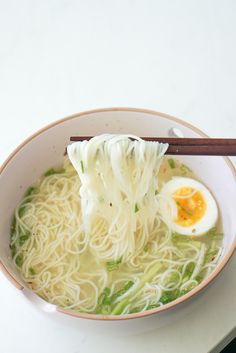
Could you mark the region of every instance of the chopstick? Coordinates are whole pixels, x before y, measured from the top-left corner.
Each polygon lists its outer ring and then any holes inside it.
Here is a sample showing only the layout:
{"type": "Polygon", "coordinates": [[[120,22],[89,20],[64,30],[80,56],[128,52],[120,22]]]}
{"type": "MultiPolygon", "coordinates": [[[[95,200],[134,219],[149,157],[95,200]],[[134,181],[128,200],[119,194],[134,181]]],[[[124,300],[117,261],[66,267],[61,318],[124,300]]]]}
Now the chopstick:
{"type": "MultiPolygon", "coordinates": [[[[146,141],[153,141],[170,144],[165,154],[172,155],[197,155],[220,156],[236,156],[236,139],[218,138],[177,138],[155,137],[140,137],[146,141]]],[[[92,136],[74,136],[70,137],[70,141],[79,141],[88,140],[92,138],[92,136]]]]}

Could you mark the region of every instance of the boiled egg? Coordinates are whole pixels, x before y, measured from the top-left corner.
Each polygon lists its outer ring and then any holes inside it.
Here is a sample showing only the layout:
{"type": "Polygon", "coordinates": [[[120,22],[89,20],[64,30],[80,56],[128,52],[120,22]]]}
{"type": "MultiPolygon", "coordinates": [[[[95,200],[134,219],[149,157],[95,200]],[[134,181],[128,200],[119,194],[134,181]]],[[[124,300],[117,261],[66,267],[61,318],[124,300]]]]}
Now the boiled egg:
{"type": "Polygon", "coordinates": [[[175,232],[185,235],[201,235],[205,233],[210,229],[215,226],[218,216],[218,210],[216,202],[211,193],[202,183],[191,178],[183,177],[173,177],[171,180],[164,184],[159,194],[159,202],[160,212],[165,223],[175,232]]]}

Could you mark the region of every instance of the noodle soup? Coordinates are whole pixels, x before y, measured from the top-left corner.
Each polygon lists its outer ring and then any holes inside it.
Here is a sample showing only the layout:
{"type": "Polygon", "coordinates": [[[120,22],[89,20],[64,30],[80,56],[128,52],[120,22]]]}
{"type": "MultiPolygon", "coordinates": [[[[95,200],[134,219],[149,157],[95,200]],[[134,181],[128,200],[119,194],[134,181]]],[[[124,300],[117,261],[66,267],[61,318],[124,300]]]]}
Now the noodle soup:
{"type": "Polygon", "coordinates": [[[131,145],[131,141],[125,141],[129,154],[122,153],[117,155],[105,148],[104,140],[97,142],[100,154],[93,152],[91,160],[87,160],[83,149],[83,158],[76,158],[77,163],[72,164],[67,156],[61,167],[48,169],[37,183],[28,189],[20,205],[16,208],[12,224],[10,245],[14,262],[27,285],[42,298],[60,307],[88,313],[121,315],[148,310],[164,305],[189,292],[213,271],[221,254],[222,234],[219,230],[219,222],[210,193],[197,179],[189,168],[178,160],[164,156],[166,146],[152,146],[145,144],[142,151],[139,144],[131,145]],[[175,188],[169,197],[167,185],[175,188]],[[116,161],[113,169],[110,168],[114,160],[116,161]],[[183,234],[175,230],[183,229],[183,234]]]}

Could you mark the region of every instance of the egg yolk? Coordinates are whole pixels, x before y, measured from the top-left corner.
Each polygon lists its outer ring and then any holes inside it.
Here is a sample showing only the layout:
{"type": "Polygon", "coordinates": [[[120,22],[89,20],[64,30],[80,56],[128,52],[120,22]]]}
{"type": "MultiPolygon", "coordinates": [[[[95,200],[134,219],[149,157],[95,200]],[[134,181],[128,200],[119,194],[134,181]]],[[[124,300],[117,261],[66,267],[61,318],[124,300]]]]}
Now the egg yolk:
{"type": "Polygon", "coordinates": [[[202,194],[198,191],[194,192],[194,189],[190,187],[182,187],[177,189],[173,196],[178,208],[178,213],[177,220],[174,222],[184,227],[188,227],[193,225],[201,219],[205,213],[206,209],[206,203],[204,198],[202,194]],[[185,198],[181,197],[185,196],[185,198]]]}

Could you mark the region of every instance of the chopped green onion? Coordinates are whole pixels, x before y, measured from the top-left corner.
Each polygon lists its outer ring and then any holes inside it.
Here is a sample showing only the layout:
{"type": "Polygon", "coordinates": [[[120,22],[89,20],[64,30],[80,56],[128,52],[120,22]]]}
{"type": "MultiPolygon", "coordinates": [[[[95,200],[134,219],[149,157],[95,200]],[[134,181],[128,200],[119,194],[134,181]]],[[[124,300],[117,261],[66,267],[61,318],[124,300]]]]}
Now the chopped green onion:
{"type": "Polygon", "coordinates": [[[189,291],[187,288],[186,289],[182,289],[179,294],[181,295],[179,296],[182,296],[188,293],[189,291]]]}
{"type": "Polygon", "coordinates": [[[136,214],[139,210],[139,207],[137,203],[135,203],[134,213],[135,212],[136,214]]]}
{"type": "Polygon", "coordinates": [[[155,190],[155,195],[157,195],[159,193],[158,190],[155,190]]]}
{"type": "Polygon", "coordinates": [[[37,188],[36,187],[32,187],[32,186],[28,188],[25,193],[24,197],[26,197],[30,196],[36,192],[37,190],[37,188]]]}
{"type": "Polygon", "coordinates": [[[13,259],[17,251],[16,246],[15,244],[10,244],[11,254],[11,255],[13,259]]]}
{"type": "Polygon", "coordinates": [[[28,240],[30,236],[30,232],[26,232],[26,233],[20,236],[19,239],[19,245],[21,246],[28,240]]]}
{"type": "Polygon", "coordinates": [[[148,305],[149,306],[145,309],[148,310],[149,310],[159,307],[159,304],[152,304],[148,305]]]}
{"type": "Polygon", "coordinates": [[[199,248],[201,248],[202,242],[197,240],[195,239],[197,238],[193,238],[190,236],[188,236],[173,232],[172,235],[172,241],[176,246],[180,247],[186,245],[188,243],[190,243],[195,246],[199,248]]]}
{"type": "Polygon", "coordinates": [[[191,276],[195,268],[195,263],[191,262],[186,266],[186,268],[183,276],[184,278],[184,282],[190,279],[191,276]]]}
{"type": "Polygon", "coordinates": [[[177,292],[179,291],[172,291],[174,292],[165,293],[162,295],[159,301],[163,304],[166,304],[176,299],[177,298],[179,293],[177,292]]]}
{"type": "Polygon", "coordinates": [[[98,312],[104,315],[109,315],[111,312],[111,306],[109,305],[104,305],[100,308],[100,312],[98,312]]]}
{"type": "Polygon", "coordinates": [[[110,314],[111,310],[111,300],[110,295],[111,291],[110,288],[105,288],[101,294],[100,295],[98,299],[98,304],[96,309],[96,313],[101,314],[105,314],[103,315],[110,314]]]}
{"type": "Polygon", "coordinates": [[[29,271],[31,275],[35,275],[36,273],[34,269],[35,268],[30,267],[29,270],[29,271]]]}
{"type": "Polygon", "coordinates": [[[11,244],[11,242],[9,246],[11,250],[12,249],[15,248],[15,244],[11,244]]]}
{"type": "Polygon", "coordinates": [[[197,276],[196,275],[195,279],[198,283],[202,282],[203,278],[204,280],[206,269],[203,270],[201,270],[197,276]]]}
{"type": "Polygon", "coordinates": [[[175,163],[174,159],[170,158],[169,160],[168,158],[168,163],[171,169],[174,169],[175,167],[175,163]]]}
{"type": "Polygon", "coordinates": [[[144,248],[144,252],[148,252],[150,245],[151,244],[147,243],[144,248]]]}
{"type": "Polygon", "coordinates": [[[110,295],[111,291],[111,289],[107,287],[104,289],[104,293],[107,295],[110,295]]]}
{"type": "Polygon", "coordinates": [[[80,161],[81,169],[82,173],[84,173],[84,164],[82,160],[80,161]]]}
{"type": "Polygon", "coordinates": [[[116,270],[118,269],[120,264],[122,261],[122,256],[121,258],[115,261],[114,259],[114,261],[110,261],[106,263],[107,267],[107,270],[110,271],[116,270]]]}
{"type": "Polygon", "coordinates": [[[51,168],[47,170],[44,174],[45,177],[55,174],[59,173],[53,168],[51,168]]]}
{"type": "Polygon", "coordinates": [[[11,224],[10,231],[11,238],[13,235],[14,235],[16,227],[16,218],[14,214],[11,224]]]}
{"type": "Polygon", "coordinates": [[[110,288],[105,288],[103,292],[101,294],[98,299],[98,304],[109,304],[110,302],[110,301],[109,297],[111,292],[110,288]]]}
{"type": "Polygon", "coordinates": [[[158,262],[150,268],[148,272],[141,278],[139,283],[135,287],[128,295],[116,304],[111,313],[115,315],[117,315],[121,314],[127,305],[132,299],[134,295],[135,295],[144,287],[145,283],[149,282],[156,274],[161,269],[163,265],[159,262],[158,262]]]}
{"type": "Polygon", "coordinates": [[[188,167],[186,165],[182,164],[180,167],[180,169],[185,176],[187,173],[188,171],[188,173],[192,173],[192,170],[188,167]]]}
{"type": "Polygon", "coordinates": [[[21,267],[23,263],[23,256],[24,255],[21,254],[17,255],[17,256],[15,260],[16,265],[19,267],[21,267]]]}
{"type": "Polygon", "coordinates": [[[113,301],[115,300],[120,296],[127,292],[134,284],[134,282],[130,280],[130,281],[127,282],[122,289],[119,290],[113,294],[111,300],[113,301]]]}
{"type": "Polygon", "coordinates": [[[25,202],[24,204],[23,202],[19,209],[19,213],[18,213],[20,218],[24,215],[26,208],[25,202]]]}
{"type": "MultiPolygon", "coordinates": [[[[29,201],[30,200],[23,200],[23,201],[20,206],[19,209],[19,215],[20,219],[24,214],[27,206],[27,204],[29,201]]],[[[27,197],[33,196],[37,191],[38,189],[35,187],[29,187],[26,191],[24,195],[24,199],[27,197]]]]}

